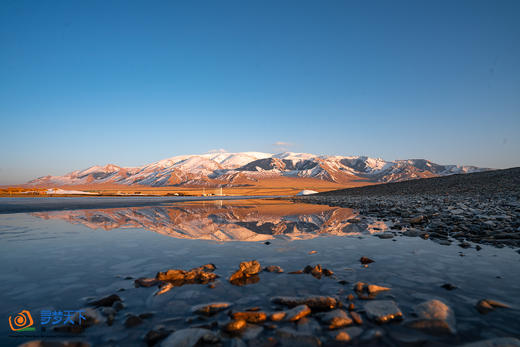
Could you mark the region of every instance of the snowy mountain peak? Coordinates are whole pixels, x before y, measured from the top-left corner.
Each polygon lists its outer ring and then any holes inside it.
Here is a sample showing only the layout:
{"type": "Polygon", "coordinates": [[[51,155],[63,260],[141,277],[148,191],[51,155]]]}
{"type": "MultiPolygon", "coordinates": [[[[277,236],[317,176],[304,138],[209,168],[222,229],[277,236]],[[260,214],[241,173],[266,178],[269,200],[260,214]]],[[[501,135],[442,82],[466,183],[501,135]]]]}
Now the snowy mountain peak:
{"type": "Polygon", "coordinates": [[[371,182],[389,182],[486,170],[472,166],[442,165],[436,164],[424,159],[410,159],[391,161],[363,156],[331,156],[289,152],[275,154],[259,152],[214,152],[198,155],[181,155],[168,158],[136,168],[123,168],[116,165],[94,166],[81,171],[74,171],[63,176],[46,176],[30,181],[28,184],[53,186],[83,184],[111,183],[129,185],[136,184],[154,186],[182,185],[201,186],[216,186],[240,184],[247,182],[257,182],[262,179],[278,177],[286,177],[294,179],[310,178],[344,184],[356,179],[371,182]]]}

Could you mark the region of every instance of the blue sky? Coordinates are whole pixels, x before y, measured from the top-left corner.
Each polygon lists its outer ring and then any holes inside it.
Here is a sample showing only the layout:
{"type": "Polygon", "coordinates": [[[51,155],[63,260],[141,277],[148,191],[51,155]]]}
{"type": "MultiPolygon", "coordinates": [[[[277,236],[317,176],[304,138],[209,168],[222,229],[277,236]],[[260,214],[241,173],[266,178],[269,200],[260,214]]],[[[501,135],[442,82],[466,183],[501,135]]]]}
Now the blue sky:
{"type": "Polygon", "coordinates": [[[5,1],[0,2],[0,117],[1,123],[0,184],[21,183],[38,176],[63,173],[97,164],[112,163],[123,166],[136,166],[179,154],[203,153],[220,147],[229,151],[306,152],[318,154],[368,155],[387,159],[426,158],[436,162],[502,168],[520,165],[520,1],[208,1],[5,1]],[[276,142],[287,142],[290,146],[275,146],[276,142]]]}

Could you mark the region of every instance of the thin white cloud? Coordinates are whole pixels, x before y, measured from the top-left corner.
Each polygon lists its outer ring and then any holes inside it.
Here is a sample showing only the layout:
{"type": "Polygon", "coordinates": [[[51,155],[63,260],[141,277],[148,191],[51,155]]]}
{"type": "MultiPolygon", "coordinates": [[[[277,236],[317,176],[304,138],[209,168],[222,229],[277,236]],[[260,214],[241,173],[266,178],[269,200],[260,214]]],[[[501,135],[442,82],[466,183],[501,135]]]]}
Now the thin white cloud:
{"type": "Polygon", "coordinates": [[[228,151],[224,149],[220,148],[221,149],[213,149],[207,152],[208,153],[210,154],[215,153],[227,153],[228,151]]]}
{"type": "Polygon", "coordinates": [[[288,142],[278,141],[273,144],[273,145],[279,147],[289,147],[293,146],[293,144],[288,142]]]}

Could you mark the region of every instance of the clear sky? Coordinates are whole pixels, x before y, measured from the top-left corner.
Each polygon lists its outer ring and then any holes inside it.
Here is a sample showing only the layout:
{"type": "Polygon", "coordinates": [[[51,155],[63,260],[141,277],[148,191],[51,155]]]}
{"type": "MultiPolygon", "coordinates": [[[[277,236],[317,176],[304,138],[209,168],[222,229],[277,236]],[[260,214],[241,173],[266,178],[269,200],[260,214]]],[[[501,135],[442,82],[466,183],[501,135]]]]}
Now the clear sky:
{"type": "Polygon", "coordinates": [[[520,1],[277,1],[36,1],[0,0],[0,184],[21,183],[39,176],[64,173],[93,165],[111,163],[123,166],[137,166],[179,154],[203,153],[220,147],[229,151],[306,152],[317,154],[367,155],[387,159],[425,158],[441,164],[463,164],[502,168],[520,165],[520,1]]]}

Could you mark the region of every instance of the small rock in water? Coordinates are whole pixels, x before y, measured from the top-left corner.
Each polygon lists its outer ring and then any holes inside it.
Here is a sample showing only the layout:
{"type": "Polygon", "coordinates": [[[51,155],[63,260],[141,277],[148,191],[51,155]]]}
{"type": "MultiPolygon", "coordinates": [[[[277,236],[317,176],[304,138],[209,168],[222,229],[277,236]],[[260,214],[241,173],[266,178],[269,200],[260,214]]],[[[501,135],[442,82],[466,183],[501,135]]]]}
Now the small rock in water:
{"type": "Polygon", "coordinates": [[[335,339],[336,341],[347,342],[351,340],[351,339],[350,335],[347,332],[341,331],[336,334],[335,339]]]}
{"type": "Polygon", "coordinates": [[[267,318],[267,316],[265,312],[257,311],[247,311],[243,312],[235,312],[231,314],[231,317],[236,320],[244,320],[248,322],[249,323],[259,323],[264,322],[267,318]]]}
{"type": "Polygon", "coordinates": [[[344,342],[348,342],[360,336],[363,332],[362,328],[356,327],[348,327],[350,328],[339,329],[335,336],[335,340],[338,341],[344,342]]]}
{"type": "Polygon", "coordinates": [[[455,316],[450,307],[440,300],[430,300],[415,306],[414,310],[417,316],[416,320],[411,321],[408,325],[413,328],[432,334],[456,334],[456,325],[455,316]]]}
{"type": "Polygon", "coordinates": [[[255,260],[251,261],[245,262],[240,262],[239,268],[235,273],[230,276],[229,280],[232,284],[235,281],[246,278],[251,277],[258,274],[261,270],[261,267],[259,262],[255,260]]]}
{"type": "Polygon", "coordinates": [[[241,331],[246,327],[247,323],[246,321],[242,319],[237,319],[239,320],[234,320],[230,322],[225,325],[224,330],[230,333],[236,333],[241,331]]]}
{"type": "Polygon", "coordinates": [[[172,332],[164,329],[158,329],[154,330],[149,330],[145,336],[145,340],[146,342],[149,346],[154,345],[161,340],[167,337],[167,336],[172,332]]]}
{"type": "Polygon", "coordinates": [[[328,277],[332,276],[335,273],[331,270],[326,268],[323,269],[323,274],[328,277]]]}
{"type": "Polygon", "coordinates": [[[365,311],[368,318],[379,323],[385,323],[394,320],[400,320],[403,316],[401,311],[395,302],[391,300],[377,300],[366,303],[364,306],[365,311]]]}
{"type": "Polygon", "coordinates": [[[284,271],[280,266],[272,265],[271,265],[264,268],[264,271],[269,272],[279,273],[283,273],[284,271]]]}
{"type": "Polygon", "coordinates": [[[320,279],[323,275],[327,276],[331,276],[333,273],[331,270],[322,268],[323,267],[319,264],[318,264],[314,266],[315,267],[308,265],[306,266],[303,271],[304,273],[311,274],[316,278],[320,279]]]}
{"type": "Polygon", "coordinates": [[[95,301],[89,303],[89,305],[95,306],[98,307],[109,307],[113,305],[115,301],[122,301],[120,297],[116,294],[112,294],[112,295],[105,297],[95,301]]]}
{"type": "Polygon", "coordinates": [[[367,290],[369,294],[376,294],[383,291],[389,291],[390,289],[391,288],[376,285],[370,284],[368,285],[367,286],[367,290]]]}
{"type": "Polygon", "coordinates": [[[164,272],[158,272],[156,275],[156,279],[160,281],[166,281],[170,282],[174,286],[181,286],[187,284],[206,284],[210,282],[215,280],[218,276],[212,272],[216,267],[212,264],[208,264],[192,269],[188,271],[177,269],[171,269],[164,272]]]}
{"type": "Polygon", "coordinates": [[[279,312],[273,312],[269,317],[271,321],[280,321],[284,319],[286,315],[286,312],[282,311],[277,311],[279,312]]]}
{"type": "Polygon", "coordinates": [[[120,311],[125,308],[125,305],[120,301],[116,301],[112,306],[116,311],[120,311]]]}
{"type": "Polygon", "coordinates": [[[212,315],[216,313],[227,309],[232,306],[232,303],[226,302],[211,302],[213,303],[202,304],[192,307],[191,311],[194,313],[206,315],[212,315]]]}
{"type": "Polygon", "coordinates": [[[126,327],[133,327],[138,325],[142,323],[142,319],[139,317],[135,315],[129,315],[125,321],[124,324],[126,327]]]}
{"type": "Polygon", "coordinates": [[[457,287],[450,283],[446,283],[441,286],[441,287],[445,289],[450,291],[456,289],[457,289],[457,287]]]}
{"type": "Polygon", "coordinates": [[[358,282],[354,285],[353,289],[359,296],[363,296],[364,292],[370,295],[369,297],[363,297],[366,299],[370,299],[375,297],[375,295],[383,291],[388,291],[392,289],[390,288],[372,284],[367,284],[362,282],[358,282]]]}
{"type": "Polygon", "coordinates": [[[134,281],[135,288],[136,287],[150,287],[158,285],[161,281],[160,281],[155,278],[139,278],[134,281]]]}
{"type": "Polygon", "coordinates": [[[176,331],[169,335],[161,344],[162,347],[184,346],[188,347],[195,346],[199,344],[210,343],[217,343],[219,340],[218,336],[210,330],[201,328],[189,328],[176,331]]]}
{"type": "Polygon", "coordinates": [[[335,308],[339,305],[339,301],[335,297],[321,296],[295,297],[282,296],[279,296],[271,298],[271,302],[282,305],[290,307],[294,307],[300,305],[306,305],[315,311],[327,311],[335,308]]]}
{"type": "Polygon", "coordinates": [[[319,316],[322,322],[326,324],[330,330],[337,329],[346,326],[351,325],[353,321],[352,320],[345,311],[338,309],[325,313],[324,313],[319,316]]]}
{"type": "Polygon", "coordinates": [[[367,257],[364,257],[364,256],[360,258],[361,265],[362,264],[364,265],[369,264],[375,262],[375,261],[367,257]]]}
{"type": "Polygon", "coordinates": [[[504,303],[495,300],[489,299],[481,299],[483,300],[478,301],[476,305],[477,310],[482,314],[486,314],[498,307],[499,308],[510,308],[510,306],[504,303]]]}
{"type": "Polygon", "coordinates": [[[361,325],[363,324],[363,320],[361,316],[356,312],[352,312],[354,311],[350,312],[350,315],[355,323],[359,325],[361,325]]]}
{"type": "Polygon", "coordinates": [[[174,288],[174,285],[172,283],[168,282],[165,282],[155,294],[156,296],[161,295],[169,291],[174,288]]]}
{"type": "Polygon", "coordinates": [[[308,306],[304,304],[305,305],[300,305],[295,307],[291,309],[286,312],[286,320],[291,321],[296,321],[310,314],[311,310],[308,306]]]}

